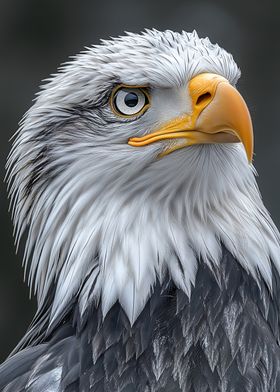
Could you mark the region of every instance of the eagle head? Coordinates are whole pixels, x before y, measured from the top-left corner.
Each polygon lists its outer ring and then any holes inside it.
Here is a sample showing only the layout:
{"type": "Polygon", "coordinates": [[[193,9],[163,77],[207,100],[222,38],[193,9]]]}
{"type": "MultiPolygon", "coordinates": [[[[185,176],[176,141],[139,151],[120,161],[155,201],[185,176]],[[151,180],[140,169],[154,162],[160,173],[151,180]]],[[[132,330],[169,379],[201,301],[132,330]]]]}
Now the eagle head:
{"type": "Polygon", "coordinates": [[[220,264],[223,243],[248,272],[257,278],[259,273],[271,286],[271,259],[279,263],[278,233],[262,203],[256,183],[252,164],[253,142],[252,126],[247,106],[235,87],[241,73],[231,55],[207,39],[200,39],[196,33],[148,30],[141,34],[129,34],[88,48],[66,64],[44,84],[34,104],[25,116],[16,135],[8,163],[9,183],[17,243],[26,230],[27,234],[25,265],[29,272],[29,282],[35,290],[40,309],[52,289],[53,295],[49,323],[54,324],[74,297],[78,302],[80,316],[85,318],[90,304],[101,305],[104,318],[115,302],[119,301],[132,325],[145,305],[157,281],[161,282],[167,274],[189,296],[195,279],[198,262],[205,262],[211,266],[220,264]]]}

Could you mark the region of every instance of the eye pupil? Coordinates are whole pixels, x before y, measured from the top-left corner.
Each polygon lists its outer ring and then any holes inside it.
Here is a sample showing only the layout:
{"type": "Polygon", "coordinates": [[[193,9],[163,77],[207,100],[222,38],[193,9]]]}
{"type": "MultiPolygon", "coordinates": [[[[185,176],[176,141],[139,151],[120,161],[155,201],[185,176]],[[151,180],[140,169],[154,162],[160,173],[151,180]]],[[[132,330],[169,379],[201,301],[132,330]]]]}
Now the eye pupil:
{"type": "Polygon", "coordinates": [[[134,92],[130,92],[125,96],[124,100],[125,104],[129,107],[133,107],[137,106],[138,102],[138,98],[137,94],[133,93],[134,92]]]}

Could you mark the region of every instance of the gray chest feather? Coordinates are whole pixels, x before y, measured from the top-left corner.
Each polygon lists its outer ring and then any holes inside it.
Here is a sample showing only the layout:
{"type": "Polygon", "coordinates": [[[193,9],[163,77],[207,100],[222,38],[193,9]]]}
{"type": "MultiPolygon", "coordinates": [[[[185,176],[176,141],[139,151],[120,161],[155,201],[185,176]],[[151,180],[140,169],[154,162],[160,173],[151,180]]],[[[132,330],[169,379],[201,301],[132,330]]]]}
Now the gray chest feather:
{"type": "Polygon", "coordinates": [[[99,308],[93,308],[84,321],[79,319],[74,304],[54,331],[49,335],[31,339],[24,349],[0,366],[0,388],[5,391],[56,392],[84,391],[101,392],[225,392],[276,392],[280,390],[279,306],[280,282],[275,270],[272,297],[264,282],[260,280],[258,285],[243,269],[225,249],[219,269],[211,269],[200,262],[194,289],[190,299],[167,278],[164,284],[155,286],[153,293],[144,310],[132,327],[118,303],[114,306],[103,321],[99,308]]]}

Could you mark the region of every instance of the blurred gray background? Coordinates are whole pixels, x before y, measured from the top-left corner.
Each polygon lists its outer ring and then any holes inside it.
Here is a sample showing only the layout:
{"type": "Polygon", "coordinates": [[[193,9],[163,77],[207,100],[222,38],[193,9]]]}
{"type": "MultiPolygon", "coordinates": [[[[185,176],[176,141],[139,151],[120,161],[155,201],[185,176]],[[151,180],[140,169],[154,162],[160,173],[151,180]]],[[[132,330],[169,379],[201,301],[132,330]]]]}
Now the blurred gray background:
{"type": "MultiPolygon", "coordinates": [[[[239,83],[239,88],[250,108],[255,128],[255,165],[259,174],[258,182],[266,205],[271,213],[276,224],[280,227],[280,187],[279,182],[280,152],[279,148],[280,138],[279,113],[280,109],[280,48],[279,44],[280,32],[280,2],[241,0],[197,0],[193,1],[187,0],[105,0],[101,1],[89,0],[0,0],[0,40],[1,44],[0,81],[1,90],[0,94],[1,128],[0,136],[1,178],[4,177],[6,157],[10,147],[9,139],[16,130],[20,118],[30,106],[41,80],[56,71],[58,65],[72,55],[82,50],[84,46],[98,43],[98,39],[119,35],[126,31],[138,32],[145,28],[184,30],[190,31],[196,29],[201,36],[209,36],[212,42],[217,42],[231,52],[242,70],[242,77],[239,83]]],[[[0,208],[1,251],[0,268],[0,361],[4,359],[22,336],[31,320],[35,310],[35,300],[29,300],[28,288],[23,282],[23,273],[21,267],[22,249],[15,255],[6,191],[1,179],[0,208]]]]}

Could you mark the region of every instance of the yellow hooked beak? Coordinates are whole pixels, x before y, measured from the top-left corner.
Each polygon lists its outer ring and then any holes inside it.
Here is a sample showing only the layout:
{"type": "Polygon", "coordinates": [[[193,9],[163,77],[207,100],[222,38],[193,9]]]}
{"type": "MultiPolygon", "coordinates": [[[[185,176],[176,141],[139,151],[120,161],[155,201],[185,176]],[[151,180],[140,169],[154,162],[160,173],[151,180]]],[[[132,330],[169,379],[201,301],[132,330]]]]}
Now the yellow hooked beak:
{"type": "Polygon", "coordinates": [[[183,115],[168,122],[154,132],[141,137],[133,137],[129,139],[128,144],[135,147],[144,146],[159,141],[171,139],[176,139],[176,143],[168,145],[165,151],[160,155],[165,155],[177,149],[196,144],[230,143],[241,142],[243,143],[249,162],[252,162],[253,152],[253,129],[250,115],[246,103],[240,94],[225,78],[215,74],[207,73],[195,76],[189,83],[189,92],[192,104],[192,113],[183,115]]]}

